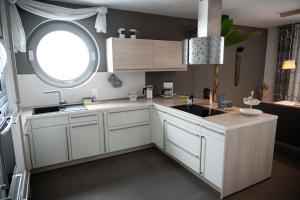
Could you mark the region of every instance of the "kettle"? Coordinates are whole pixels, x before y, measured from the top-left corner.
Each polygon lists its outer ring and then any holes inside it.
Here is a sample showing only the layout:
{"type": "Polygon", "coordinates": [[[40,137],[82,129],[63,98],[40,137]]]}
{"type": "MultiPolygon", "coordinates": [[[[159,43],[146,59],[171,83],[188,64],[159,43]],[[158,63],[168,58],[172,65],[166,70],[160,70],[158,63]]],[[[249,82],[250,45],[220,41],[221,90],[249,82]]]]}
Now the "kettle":
{"type": "Polygon", "coordinates": [[[146,85],[144,89],[143,87],[143,94],[145,95],[146,99],[152,99],[153,97],[153,86],[151,85],[146,85]]]}

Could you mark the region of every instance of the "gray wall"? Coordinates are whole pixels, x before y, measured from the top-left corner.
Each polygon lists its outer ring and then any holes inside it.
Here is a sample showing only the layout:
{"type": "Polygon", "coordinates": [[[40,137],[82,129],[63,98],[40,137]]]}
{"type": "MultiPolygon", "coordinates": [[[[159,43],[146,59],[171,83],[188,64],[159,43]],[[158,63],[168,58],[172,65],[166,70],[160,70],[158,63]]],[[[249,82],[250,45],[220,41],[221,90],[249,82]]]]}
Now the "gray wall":
{"type": "MultiPolygon", "coordinates": [[[[226,93],[226,98],[233,100],[235,105],[242,105],[242,97],[249,96],[251,90],[254,90],[258,95],[258,90],[261,86],[263,82],[265,60],[267,39],[267,29],[262,29],[247,27],[235,26],[243,32],[258,30],[263,34],[237,46],[230,47],[225,49],[225,54],[224,63],[220,68],[220,74],[219,72],[220,82],[219,93],[226,93]],[[240,82],[237,87],[234,86],[235,52],[238,46],[244,47],[244,51],[242,56],[241,67],[240,82]]],[[[173,81],[174,83],[175,92],[180,93],[186,93],[193,94],[197,97],[202,97],[203,88],[211,88],[212,85],[213,69],[211,65],[197,65],[193,66],[189,66],[188,72],[167,72],[159,73],[153,72],[146,74],[146,84],[153,84],[155,89],[155,93],[159,94],[162,88],[163,81],[173,81]]]]}
{"type": "MultiPolygon", "coordinates": [[[[102,34],[96,33],[94,27],[95,17],[77,21],[87,28],[95,37],[100,49],[101,59],[101,65],[98,71],[106,72],[105,38],[117,36],[117,32],[118,28],[122,27],[127,29],[134,28],[140,31],[139,38],[170,40],[182,40],[186,38],[187,26],[196,26],[196,20],[185,19],[179,18],[133,12],[109,9],[107,17],[107,34],[102,34]]],[[[221,83],[220,92],[226,91],[227,97],[233,100],[238,106],[241,102],[241,98],[249,94],[251,90],[257,90],[262,85],[263,79],[265,58],[267,38],[267,30],[247,27],[236,27],[245,32],[249,31],[258,30],[262,32],[262,35],[254,38],[243,44],[239,45],[245,48],[242,59],[241,74],[240,83],[238,87],[234,87],[234,74],[235,52],[236,47],[227,48],[225,51],[225,63],[221,66],[220,73],[220,81],[221,83]]],[[[153,84],[155,94],[160,94],[162,87],[163,81],[174,81],[175,88],[175,92],[180,93],[192,93],[197,97],[201,96],[203,87],[211,87],[212,79],[212,67],[203,65],[201,66],[190,66],[187,72],[156,72],[146,73],[146,84],[153,84]]],[[[31,14],[25,11],[20,10],[22,21],[27,35],[40,23],[46,19],[31,14]]],[[[25,52],[16,54],[18,70],[18,74],[30,74],[34,73],[27,60],[25,52]]]]}
{"type": "MultiPolygon", "coordinates": [[[[101,63],[98,71],[103,72],[107,71],[106,62],[105,39],[110,37],[114,37],[118,36],[117,31],[120,27],[124,28],[128,30],[134,28],[140,31],[138,38],[156,39],[167,40],[172,40],[183,39],[185,34],[186,27],[189,25],[196,25],[196,20],[191,20],[179,18],[154,15],[140,13],[109,9],[107,16],[107,34],[100,33],[96,33],[94,26],[95,24],[95,17],[77,21],[79,23],[89,30],[96,40],[100,49],[101,63]]],[[[19,9],[20,14],[25,32],[27,36],[29,35],[34,28],[46,19],[19,9]]],[[[16,56],[18,68],[18,74],[33,74],[34,72],[31,67],[29,63],[25,53],[17,53],[16,56]]]]}

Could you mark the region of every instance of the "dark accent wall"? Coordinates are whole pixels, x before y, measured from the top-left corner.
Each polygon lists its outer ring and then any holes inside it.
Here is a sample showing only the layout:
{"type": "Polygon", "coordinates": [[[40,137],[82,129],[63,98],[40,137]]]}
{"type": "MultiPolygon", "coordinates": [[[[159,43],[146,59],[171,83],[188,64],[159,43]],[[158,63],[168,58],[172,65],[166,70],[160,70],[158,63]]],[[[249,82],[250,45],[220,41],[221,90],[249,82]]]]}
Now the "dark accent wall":
{"type": "MultiPolygon", "coordinates": [[[[242,98],[250,95],[250,91],[254,90],[257,98],[259,90],[263,83],[265,61],[268,31],[265,29],[241,26],[234,26],[243,32],[256,31],[263,33],[259,36],[252,38],[246,42],[229,48],[225,48],[224,64],[220,66],[219,77],[220,83],[219,94],[225,93],[227,98],[233,100],[234,104],[240,106],[242,105],[242,98]],[[235,57],[236,47],[244,47],[244,51],[242,55],[240,78],[239,86],[238,84],[237,88],[234,84],[235,62],[235,57]]],[[[193,95],[201,99],[203,92],[203,88],[212,88],[213,76],[213,69],[212,65],[195,65],[189,67],[187,72],[148,72],[146,75],[146,84],[153,84],[154,88],[155,94],[160,94],[164,81],[174,81],[174,89],[176,93],[184,93],[195,94],[193,95]]]]}
{"type": "MultiPolygon", "coordinates": [[[[184,40],[187,36],[188,27],[198,25],[196,20],[185,19],[165,16],[109,9],[107,16],[107,34],[96,33],[94,26],[95,21],[95,17],[77,21],[89,30],[96,40],[100,49],[101,63],[99,69],[100,72],[104,72],[107,70],[106,63],[105,39],[111,37],[116,37],[118,28],[122,27],[127,29],[134,28],[141,32],[138,38],[145,39],[178,40],[184,40]]],[[[267,39],[267,30],[249,27],[236,26],[240,29],[245,32],[256,30],[262,31],[262,35],[254,38],[243,44],[239,45],[245,48],[242,57],[241,72],[240,83],[238,87],[234,87],[234,81],[235,47],[225,48],[225,62],[220,69],[220,92],[226,92],[228,98],[234,100],[235,104],[240,105],[242,97],[250,94],[251,89],[257,92],[263,81],[265,58],[267,39]]],[[[201,97],[203,88],[212,86],[212,67],[208,65],[200,65],[198,66],[189,66],[187,71],[183,72],[150,72],[146,73],[146,84],[154,84],[154,94],[160,94],[162,87],[163,81],[174,81],[175,93],[192,93],[197,97],[201,97]]],[[[20,13],[25,31],[27,36],[35,27],[46,19],[29,13],[20,9],[20,13]]],[[[33,74],[34,72],[29,64],[25,53],[17,53],[16,56],[18,74],[33,74]]]]}
{"type": "MultiPolygon", "coordinates": [[[[190,25],[195,25],[197,21],[193,20],[171,17],[133,12],[117,10],[112,9],[108,9],[107,20],[107,34],[97,33],[94,27],[95,23],[95,16],[87,19],[79,20],[77,22],[84,26],[95,38],[100,50],[101,63],[98,71],[103,72],[107,71],[106,62],[105,42],[106,38],[118,36],[117,30],[121,27],[127,30],[134,28],[141,32],[138,38],[145,39],[177,40],[185,38],[186,27],[190,25]]],[[[38,16],[30,13],[21,9],[19,9],[20,15],[27,38],[34,28],[47,19],[38,16]]],[[[33,74],[34,72],[29,63],[27,58],[26,53],[17,53],[16,57],[18,69],[18,74],[33,74]]]]}

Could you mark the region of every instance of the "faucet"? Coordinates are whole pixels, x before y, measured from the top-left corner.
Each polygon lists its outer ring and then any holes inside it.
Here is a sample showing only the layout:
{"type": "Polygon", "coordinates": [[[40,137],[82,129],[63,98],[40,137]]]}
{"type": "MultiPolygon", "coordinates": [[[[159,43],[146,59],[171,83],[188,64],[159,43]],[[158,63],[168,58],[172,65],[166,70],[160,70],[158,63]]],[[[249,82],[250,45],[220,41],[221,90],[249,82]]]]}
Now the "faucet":
{"type": "Polygon", "coordinates": [[[59,107],[62,108],[64,103],[65,104],[68,102],[66,100],[62,100],[61,92],[57,90],[53,90],[51,91],[44,91],[44,95],[45,94],[57,93],[59,98],[59,107]]]}

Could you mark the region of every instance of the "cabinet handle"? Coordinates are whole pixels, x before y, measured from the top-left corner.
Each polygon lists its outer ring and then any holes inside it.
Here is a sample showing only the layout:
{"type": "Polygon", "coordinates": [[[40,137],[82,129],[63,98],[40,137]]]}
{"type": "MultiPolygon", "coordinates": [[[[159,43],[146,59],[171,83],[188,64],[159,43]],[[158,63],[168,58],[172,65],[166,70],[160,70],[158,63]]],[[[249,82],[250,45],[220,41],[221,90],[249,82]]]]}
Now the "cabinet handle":
{"type": "Polygon", "coordinates": [[[69,147],[68,134],[68,129],[69,128],[65,127],[65,131],[67,146],[67,150],[68,160],[70,160],[70,156],[69,147]]]}
{"type": "Polygon", "coordinates": [[[109,131],[115,131],[125,129],[132,128],[136,127],[149,125],[151,123],[145,123],[141,124],[138,124],[124,127],[116,128],[110,128],[109,131]]]}
{"type": "Polygon", "coordinates": [[[224,133],[217,131],[207,127],[207,126],[202,125],[202,127],[208,130],[219,134],[224,135],[224,133]]]}
{"type": "Polygon", "coordinates": [[[81,125],[73,126],[70,128],[76,129],[74,128],[78,128],[90,126],[95,126],[99,124],[97,123],[93,123],[91,124],[87,124],[81,125]]]}
{"type": "Polygon", "coordinates": [[[76,116],[72,116],[70,117],[71,119],[82,118],[88,117],[97,116],[97,114],[89,114],[91,115],[86,115],[76,116]]]}
{"type": "Polygon", "coordinates": [[[199,159],[200,157],[192,153],[185,149],[173,142],[169,139],[166,140],[169,142],[180,149],[194,157],[199,159]]]}
{"type": "Polygon", "coordinates": [[[202,162],[203,156],[203,150],[204,152],[203,147],[203,140],[205,140],[206,142],[206,140],[205,136],[201,136],[200,139],[200,168],[199,172],[200,170],[200,175],[203,175],[204,173],[202,170],[202,164],[205,164],[202,162]]]}
{"type": "Polygon", "coordinates": [[[165,151],[166,149],[166,127],[167,129],[166,125],[166,121],[164,118],[163,127],[163,139],[164,137],[163,143],[163,147],[165,151]]]}
{"type": "Polygon", "coordinates": [[[174,124],[169,122],[169,121],[166,122],[169,124],[170,124],[175,127],[184,131],[185,132],[186,132],[194,136],[199,137],[201,136],[192,132],[182,128],[174,124]]]}

